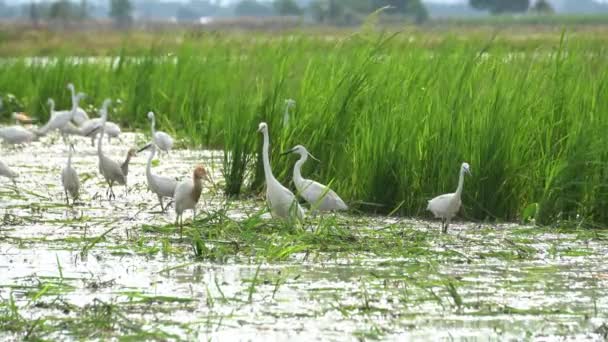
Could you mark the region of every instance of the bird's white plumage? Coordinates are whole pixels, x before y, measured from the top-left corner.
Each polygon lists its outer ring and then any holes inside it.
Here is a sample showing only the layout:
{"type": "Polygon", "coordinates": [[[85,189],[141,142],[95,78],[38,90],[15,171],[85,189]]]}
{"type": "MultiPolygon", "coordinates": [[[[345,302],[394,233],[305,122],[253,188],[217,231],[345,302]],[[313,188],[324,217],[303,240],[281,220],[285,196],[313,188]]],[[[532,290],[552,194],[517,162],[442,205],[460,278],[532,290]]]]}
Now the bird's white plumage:
{"type": "Polygon", "coordinates": [[[70,145],[69,150],[68,160],[66,165],[63,169],[61,175],[62,185],[64,189],[66,196],[66,201],[69,203],[68,193],[72,198],[74,202],[79,196],[80,183],[78,174],[74,168],[73,168],[71,163],[73,147],[74,146],[70,145]]]}
{"type": "MultiPolygon", "coordinates": [[[[81,126],[85,121],[89,120],[89,118],[86,112],[81,107],[77,106],[75,107],[77,108],[73,108],[73,115],[71,119],[76,125],[77,126],[81,126]]],[[[75,89],[74,85],[70,82],[67,86],[71,93],[72,100],[73,102],[77,95],[75,89]]]]}
{"type": "Polygon", "coordinates": [[[16,126],[12,126],[4,127],[0,128],[0,139],[2,139],[4,143],[11,144],[22,144],[29,143],[37,139],[37,135],[33,132],[21,126],[14,125],[16,126]]]}
{"type": "Polygon", "coordinates": [[[440,195],[428,201],[427,209],[433,213],[435,217],[440,218],[445,222],[442,227],[442,231],[446,232],[451,220],[459,210],[461,205],[461,196],[463,189],[465,172],[470,174],[470,168],[468,163],[463,163],[460,169],[459,182],[456,191],[457,192],[440,195]]]}
{"type": "Polygon", "coordinates": [[[16,178],[20,175],[5,164],[5,163],[0,160],[0,176],[2,176],[8,178],[12,180],[15,185],[16,183],[16,178]]]}
{"type": "Polygon", "coordinates": [[[151,122],[151,130],[153,139],[153,143],[162,151],[167,152],[172,149],[173,144],[173,140],[171,136],[164,132],[160,131],[156,131],[155,126],[155,115],[152,111],[148,113],[148,118],[151,122]]]}
{"type": "MultiPolygon", "coordinates": [[[[157,195],[162,211],[163,209],[163,197],[172,198],[176,192],[177,185],[177,181],[174,179],[153,174],[151,168],[152,161],[156,152],[156,146],[152,143],[149,148],[151,149],[150,154],[148,158],[146,169],[146,175],[148,186],[151,191],[157,195]]],[[[192,183],[192,187],[194,186],[192,183]]]]}
{"type": "Polygon", "coordinates": [[[264,141],[262,152],[266,185],[266,197],[270,211],[273,217],[290,220],[296,219],[301,220],[304,218],[304,211],[298,202],[294,194],[288,189],[278,182],[272,172],[269,159],[269,140],[268,125],[262,121],[259,126],[258,132],[262,132],[264,141]]]}
{"type": "Polygon", "coordinates": [[[289,151],[300,155],[300,159],[295,163],[294,168],[293,179],[299,195],[307,201],[311,205],[311,209],[321,211],[346,210],[349,208],[348,207],[335,191],[324,185],[315,181],[303,178],[301,174],[301,168],[310,154],[305,147],[301,145],[297,145],[289,151]]]}
{"type": "Polygon", "coordinates": [[[102,143],[105,127],[105,122],[107,118],[107,109],[111,101],[107,98],[102,105],[101,116],[102,122],[98,140],[98,149],[99,171],[105,179],[109,186],[109,189],[112,195],[112,185],[115,183],[122,185],[126,185],[127,179],[126,175],[123,172],[120,165],[113,160],[105,156],[103,152],[102,143]]]}

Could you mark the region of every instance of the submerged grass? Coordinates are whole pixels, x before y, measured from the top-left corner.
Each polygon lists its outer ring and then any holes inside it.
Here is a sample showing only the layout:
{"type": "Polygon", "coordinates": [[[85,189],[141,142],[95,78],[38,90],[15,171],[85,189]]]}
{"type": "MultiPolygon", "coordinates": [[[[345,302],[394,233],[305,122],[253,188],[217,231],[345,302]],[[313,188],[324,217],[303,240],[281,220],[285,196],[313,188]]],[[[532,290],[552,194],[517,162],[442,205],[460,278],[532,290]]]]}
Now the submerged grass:
{"type": "MultiPolygon", "coordinates": [[[[304,168],[305,175],[329,184],[355,208],[366,211],[397,212],[404,215],[425,215],[426,199],[455,189],[460,162],[469,161],[474,175],[465,181],[464,216],[469,219],[530,220],[545,224],[574,220],[580,223],[608,224],[608,153],[605,147],[605,133],[608,128],[606,86],[608,79],[608,63],[605,48],[578,35],[576,40],[556,34],[544,41],[535,41],[537,48],[520,52],[501,42],[501,37],[462,41],[446,33],[434,47],[399,34],[381,34],[365,29],[349,36],[309,36],[302,34],[254,37],[248,41],[228,36],[185,39],[169,57],[154,46],[138,57],[116,56],[103,60],[74,60],[66,56],[48,60],[11,59],[0,62],[0,90],[16,94],[16,100],[4,107],[3,118],[12,110],[25,109],[44,119],[48,114],[42,104],[53,95],[62,109],[69,105],[65,84],[70,80],[89,95],[87,105],[98,106],[106,96],[121,100],[110,115],[111,119],[131,128],[147,127],[145,112],[155,109],[161,129],[188,138],[190,143],[224,150],[225,189],[228,196],[260,191],[263,184],[259,137],[255,131],[260,120],[270,123],[272,155],[300,143],[323,162],[309,162],[304,168]],[[283,126],[284,99],[296,99],[289,126],[283,126]]],[[[271,158],[276,176],[287,185],[294,160],[286,158],[271,158]]]]}

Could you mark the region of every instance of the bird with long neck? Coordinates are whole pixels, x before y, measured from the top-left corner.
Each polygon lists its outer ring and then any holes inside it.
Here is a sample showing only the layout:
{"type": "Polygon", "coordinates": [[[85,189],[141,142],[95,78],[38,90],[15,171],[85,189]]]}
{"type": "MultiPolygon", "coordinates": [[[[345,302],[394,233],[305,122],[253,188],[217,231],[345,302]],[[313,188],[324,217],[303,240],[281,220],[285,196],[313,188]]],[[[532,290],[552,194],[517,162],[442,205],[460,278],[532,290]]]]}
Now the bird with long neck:
{"type": "Polygon", "coordinates": [[[465,174],[471,174],[469,164],[465,162],[461,166],[459,174],[459,179],[457,188],[455,192],[438,196],[428,201],[427,209],[433,213],[435,217],[442,219],[442,232],[446,233],[451,220],[456,214],[460,208],[461,204],[461,198],[463,190],[465,174]]]}
{"type": "MultiPolygon", "coordinates": [[[[151,130],[153,143],[162,151],[168,153],[171,149],[173,145],[173,140],[170,135],[164,132],[156,130],[155,121],[155,115],[152,111],[148,113],[148,118],[151,122],[151,130]]],[[[159,155],[160,157],[160,152],[159,155]]]]}
{"type": "MultiPolygon", "coordinates": [[[[74,114],[71,119],[71,120],[75,122],[77,126],[79,126],[86,121],[90,119],[89,118],[87,114],[82,108],[78,107],[74,110],[74,114]]],[[[72,101],[74,101],[76,94],[75,88],[73,84],[69,82],[68,87],[69,91],[70,90],[72,98],[72,101]]]]}
{"type": "Polygon", "coordinates": [[[167,209],[163,204],[163,197],[173,198],[177,184],[176,180],[171,178],[159,176],[152,173],[152,162],[156,153],[157,148],[155,144],[152,142],[139,150],[138,152],[148,149],[150,149],[150,153],[147,161],[146,172],[146,176],[148,187],[151,191],[157,195],[162,213],[167,209]]]}
{"type": "Polygon", "coordinates": [[[292,99],[288,99],[286,100],[285,101],[285,109],[283,119],[283,127],[285,127],[289,125],[290,117],[290,108],[295,107],[296,103],[296,101],[292,99]]]}
{"type": "Polygon", "coordinates": [[[99,134],[98,143],[99,170],[108,184],[107,196],[111,199],[116,197],[112,188],[114,183],[125,185],[125,195],[127,192],[127,178],[119,164],[113,160],[105,156],[103,152],[103,136],[105,132],[105,124],[108,115],[107,110],[112,100],[106,99],[102,105],[101,114],[101,118],[102,120],[99,134]]]}
{"type": "Polygon", "coordinates": [[[257,131],[262,133],[263,137],[263,147],[262,154],[266,186],[266,197],[271,214],[275,217],[291,221],[295,218],[298,220],[302,220],[304,216],[304,211],[297,201],[295,195],[288,189],[281,184],[275,177],[272,172],[269,156],[269,137],[268,126],[265,122],[261,122],[257,131]]]}
{"type": "Polygon", "coordinates": [[[311,155],[305,147],[301,145],[296,146],[283,154],[294,153],[301,155],[299,159],[295,164],[293,174],[293,180],[299,195],[305,199],[310,204],[313,211],[319,210],[320,211],[347,210],[348,206],[344,202],[338,195],[338,194],[327,186],[312,180],[303,178],[300,170],[309,157],[318,161],[315,157],[311,155]]]}
{"type": "Polygon", "coordinates": [[[74,150],[74,146],[70,142],[69,148],[67,164],[62,171],[61,176],[63,186],[67,204],[69,205],[69,194],[73,199],[74,204],[79,196],[80,184],[78,174],[72,166],[72,155],[74,150]]]}

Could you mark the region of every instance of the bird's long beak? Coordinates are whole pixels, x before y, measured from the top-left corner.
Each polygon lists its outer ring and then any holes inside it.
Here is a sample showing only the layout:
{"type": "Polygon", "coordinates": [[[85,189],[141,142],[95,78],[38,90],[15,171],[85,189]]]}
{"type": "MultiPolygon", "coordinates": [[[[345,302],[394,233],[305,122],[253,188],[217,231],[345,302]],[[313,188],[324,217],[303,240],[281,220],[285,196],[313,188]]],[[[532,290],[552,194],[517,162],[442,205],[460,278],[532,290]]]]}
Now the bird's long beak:
{"type": "Polygon", "coordinates": [[[151,147],[152,146],[151,142],[150,144],[148,144],[137,151],[137,153],[139,153],[151,147]]]}
{"type": "Polygon", "coordinates": [[[88,137],[89,137],[95,133],[102,128],[98,126],[98,127],[95,128],[85,135],[88,137]]]}
{"type": "Polygon", "coordinates": [[[295,150],[291,149],[290,150],[283,152],[279,155],[283,156],[294,152],[294,151],[295,150]]]}
{"type": "Polygon", "coordinates": [[[313,154],[308,153],[308,156],[312,158],[311,159],[315,160],[315,161],[319,162],[321,161],[312,155],[313,154]]]}

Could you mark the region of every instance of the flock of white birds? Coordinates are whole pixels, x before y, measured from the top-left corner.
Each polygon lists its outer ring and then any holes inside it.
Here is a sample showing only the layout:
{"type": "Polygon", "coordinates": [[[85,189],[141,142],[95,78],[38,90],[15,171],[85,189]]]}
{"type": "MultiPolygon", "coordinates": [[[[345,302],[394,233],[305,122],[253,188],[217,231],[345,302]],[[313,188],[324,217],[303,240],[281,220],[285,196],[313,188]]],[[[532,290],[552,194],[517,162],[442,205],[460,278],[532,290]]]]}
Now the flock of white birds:
{"type": "MultiPolygon", "coordinates": [[[[173,202],[176,214],[176,222],[182,235],[184,210],[192,210],[195,218],[197,205],[202,192],[202,180],[212,181],[203,165],[196,165],[191,178],[181,182],[152,173],[152,162],[157,152],[169,153],[173,146],[173,140],[169,134],[156,130],[154,112],[148,112],[148,118],[151,123],[152,141],[141,149],[129,149],[125,160],[120,163],[103,154],[103,136],[107,135],[109,143],[113,137],[120,139],[121,129],[117,124],[107,121],[111,100],[107,99],[103,102],[100,112],[100,117],[91,119],[79,105],[85,94],[77,93],[72,83],[68,87],[71,93],[72,109],[63,111],[56,111],[54,101],[48,100],[51,115],[49,121],[40,128],[25,128],[20,123],[30,124],[34,121],[23,113],[13,113],[12,117],[17,121],[16,125],[0,127],[0,139],[6,144],[13,145],[26,144],[54,131],[58,131],[69,148],[67,163],[60,174],[67,204],[72,197],[72,204],[79,199],[80,189],[79,175],[72,165],[73,146],[69,141],[68,135],[89,137],[93,146],[97,143],[97,149],[99,172],[108,184],[106,195],[109,200],[117,198],[112,188],[115,184],[124,186],[127,193],[127,177],[131,158],[139,152],[150,150],[146,168],[146,177],[149,190],[157,196],[162,212],[173,202]],[[163,199],[169,200],[168,204],[163,205],[163,199]]],[[[269,151],[269,128],[267,123],[261,122],[257,131],[263,135],[263,150],[262,154],[266,186],[266,200],[272,216],[292,223],[301,222],[305,216],[305,212],[295,195],[275,178],[271,169],[269,151]]],[[[309,157],[318,161],[304,146],[298,145],[283,154],[295,153],[300,156],[293,169],[293,180],[298,193],[310,206],[310,212],[321,212],[347,210],[348,207],[338,194],[327,186],[312,180],[303,178],[301,168],[309,157]]],[[[451,220],[460,208],[465,174],[470,174],[469,164],[463,163],[460,169],[460,175],[457,190],[453,193],[438,196],[428,201],[427,209],[442,220],[442,232],[446,232],[451,220]]],[[[18,174],[0,160],[0,175],[11,179],[16,187],[18,174]]],[[[295,107],[295,100],[286,100],[286,106],[283,122],[284,126],[289,123],[289,109],[295,107]]]]}

